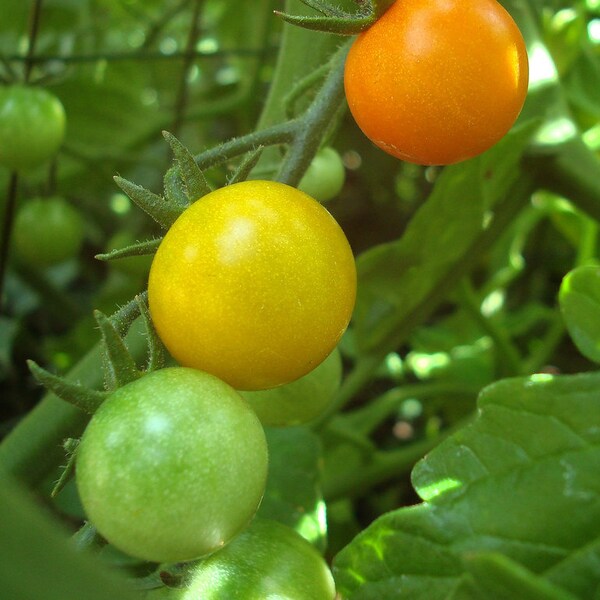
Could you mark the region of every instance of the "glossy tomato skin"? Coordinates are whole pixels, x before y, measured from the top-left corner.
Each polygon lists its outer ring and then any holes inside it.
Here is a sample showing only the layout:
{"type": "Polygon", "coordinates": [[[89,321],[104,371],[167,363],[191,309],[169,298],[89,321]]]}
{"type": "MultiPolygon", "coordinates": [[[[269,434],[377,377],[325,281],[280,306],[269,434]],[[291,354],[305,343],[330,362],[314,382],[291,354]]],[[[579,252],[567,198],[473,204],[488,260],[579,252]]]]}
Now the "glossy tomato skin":
{"type": "Polygon", "coordinates": [[[312,371],[295,381],[278,387],[265,390],[241,392],[242,397],[247,401],[264,425],[273,427],[299,425],[312,421],[322,414],[331,403],[336,392],[340,386],[342,375],[342,365],[340,353],[336,348],[323,362],[312,371]]]}
{"type": "Polygon", "coordinates": [[[212,552],[224,545],[246,526],[255,513],[264,492],[267,472],[267,448],[263,429],[256,416],[235,390],[209,374],[190,369],[174,367],[153,372],[115,391],[98,409],[85,431],[78,449],[76,463],[76,480],[82,503],[90,520],[108,541],[124,552],[149,561],[170,562],[191,560],[212,552]]]}
{"type": "Polygon", "coordinates": [[[76,256],[80,250],[83,242],[85,226],[84,220],[80,212],[63,198],[59,197],[29,199],[23,204],[16,215],[13,230],[13,240],[15,251],[21,260],[34,267],[46,267],[76,256]]]}
{"type": "Polygon", "coordinates": [[[255,519],[250,526],[225,547],[192,568],[187,583],[183,589],[166,589],[148,594],[148,600],[161,598],[172,600],[220,600],[240,598],[247,600],[264,600],[270,598],[290,600],[333,600],[335,596],[335,587],[332,575],[325,561],[313,546],[292,529],[280,523],[264,519],[255,519]]]}
{"type": "Polygon", "coordinates": [[[356,269],[351,249],[342,230],[330,214],[312,198],[290,186],[268,181],[248,181],[219,189],[198,200],[181,215],[167,233],[156,254],[150,272],[148,289],[150,310],[156,330],[170,352],[180,364],[211,372],[239,390],[265,389],[290,382],[309,372],[324,360],[337,344],[350,319],[356,295],[356,269]]]}
{"type": "Polygon", "coordinates": [[[64,138],[66,123],[65,111],[59,99],[45,89],[17,84],[0,87],[0,164],[17,171],[29,169],[40,165],[52,158],[58,150],[64,138]]]}
{"type": "Polygon", "coordinates": [[[385,151],[403,160],[425,165],[445,165],[468,159],[488,149],[507,133],[519,114],[526,96],[528,83],[528,61],[525,44],[519,29],[507,11],[495,0],[397,0],[373,26],[358,36],[347,57],[344,80],[347,100],[356,122],[368,138],[385,151]]]}
{"type": "Polygon", "coordinates": [[[345,168],[342,159],[339,154],[334,148],[328,147],[324,147],[317,152],[303,177],[298,185],[298,189],[313,197],[320,202],[325,202],[338,196],[343,187],[345,180],[345,168]]]}

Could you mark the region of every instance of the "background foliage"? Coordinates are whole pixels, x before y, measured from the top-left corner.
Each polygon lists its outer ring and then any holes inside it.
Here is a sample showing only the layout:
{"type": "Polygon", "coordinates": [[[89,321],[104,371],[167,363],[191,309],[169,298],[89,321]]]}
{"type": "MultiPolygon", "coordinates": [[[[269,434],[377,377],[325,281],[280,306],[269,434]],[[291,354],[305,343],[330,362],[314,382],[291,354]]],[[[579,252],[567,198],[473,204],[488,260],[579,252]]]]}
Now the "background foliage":
{"type": "MultiPolygon", "coordinates": [[[[93,560],[63,542],[82,525],[83,514],[71,481],[52,499],[49,493],[64,463],[63,439],[79,436],[87,418],[76,409],[41,390],[27,370],[26,359],[99,390],[103,384],[94,308],[112,314],[146,287],[147,256],[99,262],[94,255],[158,235],[160,230],[112,181],[117,174],[159,194],[173,157],[160,132],[167,128],[210,167],[204,171],[212,187],[222,186],[239,164],[239,152],[217,165],[209,150],[230,139],[278,126],[295,116],[314,134],[303,140],[289,135],[265,150],[253,174],[296,182],[320,145],[333,145],[344,159],[347,180],[340,194],[327,205],[345,230],[358,260],[359,294],[353,321],[341,344],[345,376],[328,412],[312,426],[268,431],[272,468],[261,514],[293,526],[331,559],[339,592],[347,598],[600,598],[600,414],[597,365],[600,359],[598,235],[600,212],[600,6],[596,0],[504,0],[527,41],[531,70],[529,97],[513,132],[483,156],[444,169],[411,165],[384,155],[364,138],[344,109],[339,90],[319,96],[340,70],[335,58],[309,86],[293,87],[332,57],[344,39],[283,24],[271,11],[284,5],[273,0],[234,3],[223,0],[43,0],[31,75],[62,100],[69,120],[66,140],[56,161],[18,178],[17,205],[35,196],[62,195],[85,215],[83,248],[75,258],[46,269],[9,260],[0,323],[0,466],[5,473],[0,491],[0,579],[10,598],[59,597],[113,598],[130,595],[107,567],[119,566],[140,587],[158,585],[157,566],[139,563],[107,547],[93,560]],[[316,127],[319,115],[327,116],[327,127],[316,127]]],[[[0,75],[5,80],[22,77],[33,2],[1,0],[0,75]]],[[[130,351],[142,361],[146,340],[138,324],[126,336],[130,351]]],[[[295,14],[313,14],[299,2],[290,0],[284,7],[295,14]]],[[[0,169],[0,190],[8,189],[10,173],[0,169]]],[[[74,540],[94,548],[95,541],[79,533],[74,540]]]]}

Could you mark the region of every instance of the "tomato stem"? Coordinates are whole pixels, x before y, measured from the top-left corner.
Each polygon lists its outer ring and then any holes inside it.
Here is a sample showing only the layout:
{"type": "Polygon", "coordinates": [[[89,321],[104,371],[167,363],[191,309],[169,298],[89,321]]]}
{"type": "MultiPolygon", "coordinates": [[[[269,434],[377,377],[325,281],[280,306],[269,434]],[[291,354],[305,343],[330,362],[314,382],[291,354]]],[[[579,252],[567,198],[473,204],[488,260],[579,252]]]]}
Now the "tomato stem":
{"type": "Polygon", "coordinates": [[[486,333],[493,341],[498,357],[500,375],[506,377],[519,375],[523,374],[523,358],[515,345],[514,345],[504,329],[498,326],[494,320],[484,315],[481,311],[481,299],[468,278],[464,278],[458,288],[458,294],[462,305],[468,314],[486,333]]]}
{"type": "Polygon", "coordinates": [[[345,476],[335,480],[324,480],[323,485],[323,496],[327,503],[344,498],[354,498],[359,497],[374,486],[393,478],[397,479],[401,476],[407,474],[413,468],[415,463],[452,433],[465,426],[474,418],[470,415],[469,417],[459,420],[450,428],[443,431],[438,435],[415,442],[408,446],[394,450],[376,453],[372,460],[365,465],[359,470],[353,470],[349,476],[345,476]]]}
{"type": "Polygon", "coordinates": [[[12,172],[9,179],[6,204],[4,218],[2,228],[2,237],[0,243],[0,307],[1,309],[3,294],[5,277],[10,245],[10,241],[15,212],[18,184],[18,176],[17,172],[12,172]]]}
{"type": "Polygon", "coordinates": [[[175,105],[175,112],[172,126],[171,128],[174,135],[178,136],[183,122],[188,99],[189,85],[189,74],[193,64],[194,58],[192,53],[197,43],[200,36],[200,14],[205,0],[195,0],[191,18],[191,22],[186,45],[186,53],[184,57],[175,105]]]}
{"type": "Polygon", "coordinates": [[[331,61],[331,70],[327,78],[309,107],[300,119],[301,126],[297,127],[293,141],[278,174],[278,181],[292,185],[297,185],[305,172],[318,149],[324,134],[333,120],[336,113],[344,101],[344,89],[343,76],[345,59],[350,46],[348,42],[340,48],[331,61]]]}
{"type": "Polygon", "coordinates": [[[31,9],[29,20],[28,45],[27,53],[25,58],[24,71],[24,81],[28,83],[33,66],[33,61],[31,60],[34,55],[39,29],[41,17],[42,0],[34,0],[31,9]]]}

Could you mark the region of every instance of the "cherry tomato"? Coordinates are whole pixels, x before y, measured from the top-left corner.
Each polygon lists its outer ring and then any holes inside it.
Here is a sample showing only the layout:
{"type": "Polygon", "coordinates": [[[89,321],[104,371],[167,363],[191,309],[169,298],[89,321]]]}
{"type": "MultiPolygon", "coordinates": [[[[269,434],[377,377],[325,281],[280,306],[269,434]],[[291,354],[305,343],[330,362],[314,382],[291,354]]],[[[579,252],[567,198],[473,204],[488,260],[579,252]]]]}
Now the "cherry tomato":
{"type": "Polygon", "coordinates": [[[211,375],[192,369],[174,367],[152,372],[120,388],[108,397],[92,418],[82,437],[77,453],[76,465],[77,485],[82,503],[90,520],[108,541],[126,553],[149,561],[171,562],[192,560],[220,548],[246,526],[255,513],[264,492],[267,472],[267,447],[263,429],[256,416],[235,390],[211,375]]]}
{"type": "Polygon", "coordinates": [[[358,125],[369,139],[387,153],[407,161],[427,165],[451,164],[475,156],[489,148],[506,134],[520,113],[527,92],[528,80],[528,60],[522,35],[508,12],[495,0],[398,0],[367,30],[358,36],[350,50],[345,67],[345,90],[350,110],[358,125]]]}
{"type": "Polygon", "coordinates": [[[246,390],[264,389],[293,381],[312,370],[325,359],[337,344],[351,317],[356,293],[356,271],[352,252],[343,232],[331,215],[311,197],[290,186],[268,181],[247,181],[222,188],[205,196],[186,209],[166,234],[154,258],[150,273],[148,290],[150,311],[159,336],[173,356],[180,364],[213,373],[237,389],[246,390]]]}
{"type": "Polygon", "coordinates": [[[21,85],[0,86],[0,164],[17,171],[29,169],[40,165],[52,158],[58,150],[64,138],[66,121],[64,109],[59,99],[45,89],[21,85]]]}
{"type": "Polygon", "coordinates": [[[13,230],[13,241],[15,250],[20,259],[32,266],[39,267],[44,267],[52,265],[77,255],[81,248],[84,236],[84,220],[79,211],[61,197],[31,199],[25,202],[16,215],[13,230]]]}
{"type": "Polygon", "coordinates": [[[345,168],[342,159],[336,150],[330,147],[324,147],[318,151],[300,182],[298,189],[313,197],[320,202],[324,202],[330,200],[338,195],[342,189],[345,179],[345,168]]]}
{"type": "Polygon", "coordinates": [[[172,600],[221,600],[237,598],[248,600],[284,599],[289,600],[333,600],[336,592],[332,575],[325,561],[312,545],[291,528],[271,520],[255,519],[250,526],[225,547],[203,561],[191,570],[187,584],[181,589],[164,589],[147,595],[148,600],[161,598],[172,600]]]}
{"type": "Polygon", "coordinates": [[[319,366],[299,379],[288,384],[267,390],[253,391],[246,391],[241,393],[242,397],[247,401],[265,426],[281,426],[298,425],[311,421],[320,415],[331,402],[341,382],[342,366],[339,350],[335,349],[319,366]]]}

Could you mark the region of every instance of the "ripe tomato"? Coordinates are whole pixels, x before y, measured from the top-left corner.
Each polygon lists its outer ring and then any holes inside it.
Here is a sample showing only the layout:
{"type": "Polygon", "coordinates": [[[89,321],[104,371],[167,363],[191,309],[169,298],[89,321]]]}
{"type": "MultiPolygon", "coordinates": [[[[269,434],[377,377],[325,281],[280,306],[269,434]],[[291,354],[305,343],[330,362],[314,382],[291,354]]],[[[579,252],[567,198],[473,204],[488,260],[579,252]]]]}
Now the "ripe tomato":
{"type": "Polygon", "coordinates": [[[84,221],[79,211],[62,198],[58,197],[32,199],[25,202],[17,213],[14,224],[13,237],[15,251],[21,260],[34,267],[44,267],[52,265],[77,255],[81,247],[84,236],[84,221]]]}
{"type": "Polygon", "coordinates": [[[525,45],[520,32],[510,15],[496,0],[398,0],[367,30],[358,36],[350,50],[345,67],[345,90],[350,109],[358,125],[371,141],[388,153],[407,161],[422,164],[450,164],[470,158],[488,149],[507,133],[519,114],[526,96],[528,81],[528,62],[525,45]]]}
{"type": "Polygon", "coordinates": [[[330,147],[324,147],[318,151],[301,180],[297,188],[321,202],[330,200],[339,194],[344,184],[345,178],[345,168],[342,159],[336,150],[330,147]]]}
{"type": "Polygon", "coordinates": [[[238,390],[265,389],[295,380],[315,368],[333,350],[349,322],[355,301],[356,275],[354,259],[344,233],[330,214],[311,197],[287,185],[268,181],[247,181],[222,188],[205,196],[186,209],[166,234],[154,258],[150,273],[148,290],[150,311],[158,334],[175,359],[184,366],[194,367],[214,374],[238,390]]]}
{"type": "Polygon", "coordinates": [[[176,367],[152,372],[114,392],[100,407],[85,430],[78,449],[76,463],[77,485],[82,503],[90,520],[107,540],[126,553],[149,561],[164,562],[188,561],[214,551],[222,546],[247,525],[255,513],[264,492],[267,472],[267,447],[263,429],[256,416],[235,390],[211,375],[191,369],[176,367]]]}
{"type": "Polygon", "coordinates": [[[324,559],[312,545],[291,528],[271,520],[255,519],[250,526],[225,547],[192,568],[186,585],[181,589],[164,589],[147,594],[148,600],[161,598],[172,600],[220,600],[238,598],[249,600],[283,599],[288,600],[333,600],[336,592],[332,575],[324,559]]]}
{"type": "Polygon", "coordinates": [[[342,366],[339,350],[335,349],[319,366],[296,381],[272,389],[255,391],[247,391],[241,392],[242,397],[247,401],[265,426],[282,426],[297,425],[309,422],[319,416],[331,402],[341,382],[342,366]]]}
{"type": "Polygon", "coordinates": [[[37,166],[52,158],[59,148],[64,138],[66,121],[64,109],[59,99],[48,91],[41,88],[18,85],[0,86],[0,164],[17,171],[37,166]]]}

